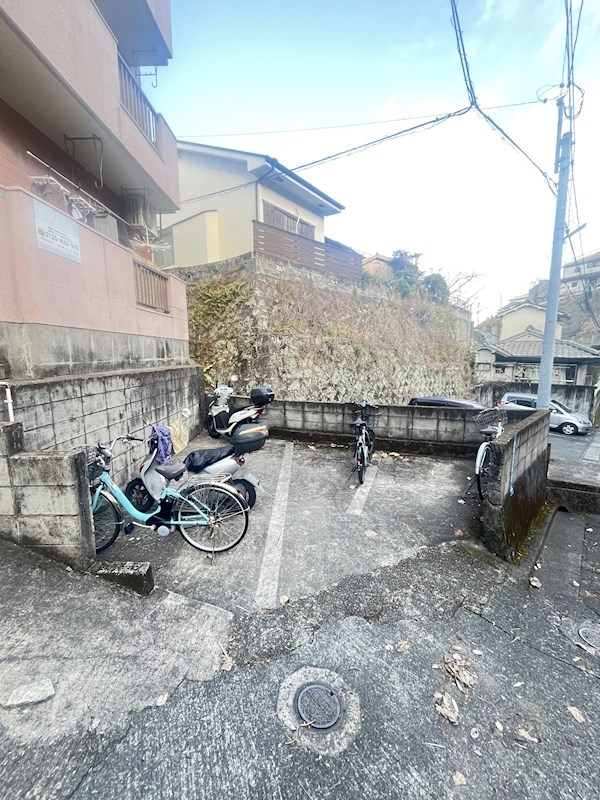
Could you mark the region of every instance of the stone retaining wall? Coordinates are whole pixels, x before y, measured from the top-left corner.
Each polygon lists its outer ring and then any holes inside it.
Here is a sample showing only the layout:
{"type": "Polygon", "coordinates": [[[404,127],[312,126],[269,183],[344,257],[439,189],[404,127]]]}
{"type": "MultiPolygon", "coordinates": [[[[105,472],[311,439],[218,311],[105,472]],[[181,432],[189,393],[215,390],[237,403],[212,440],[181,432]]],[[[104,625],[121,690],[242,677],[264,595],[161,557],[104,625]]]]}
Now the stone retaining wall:
{"type": "Polygon", "coordinates": [[[214,380],[228,383],[230,374],[239,374],[238,392],[248,393],[252,387],[265,382],[274,386],[279,399],[342,402],[347,398],[369,397],[373,402],[401,405],[412,397],[432,395],[465,396],[471,383],[468,346],[455,332],[455,319],[449,306],[432,303],[416,295],[404,299],[388,285],[368,281],[351,282],[256,253],[213,264],[169,270],[189,283],[190,351],[198,362],[210,367],[209,373],[214,380]],[[224,302],[228,287],[235,287],[236,302],[224,302]],[[195,292],[194,287],[205,284],[206,292],[195,292]]]}

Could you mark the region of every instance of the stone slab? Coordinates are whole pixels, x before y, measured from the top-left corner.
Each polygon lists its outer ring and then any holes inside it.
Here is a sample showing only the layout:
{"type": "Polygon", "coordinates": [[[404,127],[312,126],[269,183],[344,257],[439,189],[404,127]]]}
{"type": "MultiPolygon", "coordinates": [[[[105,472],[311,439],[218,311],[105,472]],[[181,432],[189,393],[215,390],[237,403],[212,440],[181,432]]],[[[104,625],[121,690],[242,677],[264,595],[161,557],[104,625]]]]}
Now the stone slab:
{"type": "Polygon", "coordinates": [[[141,595],[149,595],[154,588],[154,579],[152,565],[148,562],[133,562],[129,561],[120,563],[101,562],[94,564],[91,570],[92,574],[111,582],[125,587],[141,595]]]}
{"type": "Polygon", "coordinates": [[[52,681],[48,679],[26,684],[16,687],[11,693],[6,701],[1,704],[8,708],[12,708],[40,703],[54,696],[55,690],[52,681]]]}

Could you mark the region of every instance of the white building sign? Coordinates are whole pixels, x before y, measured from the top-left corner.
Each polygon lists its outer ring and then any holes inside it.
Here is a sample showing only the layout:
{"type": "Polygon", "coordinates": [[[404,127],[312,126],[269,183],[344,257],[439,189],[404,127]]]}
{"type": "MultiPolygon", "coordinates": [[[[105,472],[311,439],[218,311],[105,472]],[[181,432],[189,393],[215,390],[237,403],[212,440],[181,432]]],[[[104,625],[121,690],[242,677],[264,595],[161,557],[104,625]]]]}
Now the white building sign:
{"type": "Polygon", "coordinates": [[[63,257],[77,263],[81,263],[79,232],[77,223],[61,212],[35,199],[33,199],[37,239],[39,248],[63,257]]]}

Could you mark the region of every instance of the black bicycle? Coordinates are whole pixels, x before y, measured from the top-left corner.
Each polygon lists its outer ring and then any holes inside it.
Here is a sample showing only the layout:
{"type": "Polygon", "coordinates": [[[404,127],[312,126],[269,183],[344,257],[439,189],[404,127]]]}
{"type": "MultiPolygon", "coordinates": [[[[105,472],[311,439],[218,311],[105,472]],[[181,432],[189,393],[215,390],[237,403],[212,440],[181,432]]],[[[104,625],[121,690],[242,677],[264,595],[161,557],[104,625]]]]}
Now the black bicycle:
{"type": "Polygon", "coordinates": [[[374,430],[380,416],[378,407],[370,404],[364,400],[356,406],[356,418],[352,424],[355,430],[356,439],[355,444],[355,466],[353,470],[357,472],[359,483],[363,484],[367,467],[371,462],[371,458],[375,445],[375,434],[374,430]]]}

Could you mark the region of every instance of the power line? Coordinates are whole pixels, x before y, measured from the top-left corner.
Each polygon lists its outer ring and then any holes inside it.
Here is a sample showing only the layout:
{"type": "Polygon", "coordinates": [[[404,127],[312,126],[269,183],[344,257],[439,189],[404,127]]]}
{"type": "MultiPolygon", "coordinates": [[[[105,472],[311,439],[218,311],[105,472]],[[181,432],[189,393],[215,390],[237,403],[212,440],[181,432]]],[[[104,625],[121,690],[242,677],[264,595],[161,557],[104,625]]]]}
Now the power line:
{"type": "Polygon", "coordinates": [[[294,168],[294,172],[309,168],[353,154],[392,140],[415,132],[418,130],[436,126],[453,117],[460,116],[466,113],[470,110],[469,106],[416,125],[371,141],[321,158],[304,164],[294,168]]]}
{"type": "MultiPolygon", "coordinates": [[[[451,118],[465,115],[473,108],[506,140],[522,154],[542,175],[553,193],[556,194],[555,184],[543,170],[536,163],[480,106],[477,100],[468,62],[458,15],[456,0],[450,0],[452,9],[452,23],[456,36],[459,55],[465,83],[470,102],[469,106],[428,119],[421,123],[338,152],[317,159],[294,168],[296,172],[307,169],[354,154],[423,129],[428,129],[436,126],[451,118]]],[[[238,190],[255,183],[263,179],[255,179],[235,186],[187,199],[181,202],[186,203],[221,195],[238,190]]],[[[507,104],[499,107],[507,107],[521,104],[507,104]]]]}
{"type": "Polygon", "coordinates": [[[470,102],[470,108],[475,108],[485,121],[530,162],[540,173],[544,178],[550,189],[555,196],[556,188],[554,183],[543,169],[516,143],[512,137],[486,113],[479,105],[471,76],[458,14],[457,4],[457,0],[450,0],[452,12],[452,23],[455,33],[458,51],[465,84],[470,102]]]}
{"type": "MultiPolygon", "coordinates": [[[[344,157],[348,156],[402,136],[412,134],[418,130],[436,126],[450,118],[467,113],[471,107],[467,107],[426,121],[416,125],[361,144],[349,149],[331,154],[311,162],[306,163],[294,168],[293,172],[297,172],[344,157]]],[[[245,182],[235,186],[183,200],[182,204],[210,198],[238,190],[263,180],[272,173],[268,173],[261,178],[245,182]]]]}
{"type": "MultiPolygon", "coordinates": [[[[288,129],[252,131],[244,132],[183,135],[176,138],[187,140],[201,138],[227,138],[247,136],[254,136],[283,134],[352,128],[387,124],[439,117],[444,116],[447,112],[442,113],[378,120],[350,123],[343,123],[330,125],[288,129]]],[[[485,110],[493,110],[532,105],[536,105],[540,102],[547,102],[539,99],[534,100],[502,104],[486,107],[485,110]]]]}

